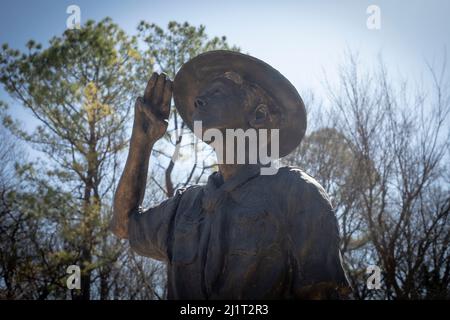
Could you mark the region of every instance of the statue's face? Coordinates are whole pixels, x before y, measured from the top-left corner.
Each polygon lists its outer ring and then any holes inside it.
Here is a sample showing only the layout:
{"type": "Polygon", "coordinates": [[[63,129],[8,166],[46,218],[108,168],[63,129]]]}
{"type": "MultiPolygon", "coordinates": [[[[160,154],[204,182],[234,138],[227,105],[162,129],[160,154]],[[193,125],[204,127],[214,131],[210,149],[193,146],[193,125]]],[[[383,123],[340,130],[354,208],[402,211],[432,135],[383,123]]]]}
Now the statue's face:
{"type": "Polygon", "coordinates": [[[201,91],[194,101],[195,109],[193,116],[193,121],[201,121],[203,130],[214,128],[221,130],[228,129],[234,129],[241,128],[246,130],[249,126],[246,120],[246,115],[247,109],[245,96],[245,90],[233,81],[226,78],[219,78],[206,85],[201,91]]]}

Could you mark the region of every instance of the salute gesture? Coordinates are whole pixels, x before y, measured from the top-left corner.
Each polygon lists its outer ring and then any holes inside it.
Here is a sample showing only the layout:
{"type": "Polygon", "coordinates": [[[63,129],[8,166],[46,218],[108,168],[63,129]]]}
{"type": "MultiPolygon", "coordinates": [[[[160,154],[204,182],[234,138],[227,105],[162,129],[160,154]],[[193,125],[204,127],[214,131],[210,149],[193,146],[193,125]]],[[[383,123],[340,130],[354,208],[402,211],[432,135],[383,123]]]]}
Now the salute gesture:
{"type": "Polygon", "coordinates": [[[144,93],[144,97],[138,97],[135,104],[135,113],[133,129],[133,133],[145,139],[156,140],[160,139],[166,131],[167,127],[167,122],[170,112],[170,105],[173,85],[171,80],[167,79],[165,74],[161,74],[153,73],[148,83],[144,93]]]}

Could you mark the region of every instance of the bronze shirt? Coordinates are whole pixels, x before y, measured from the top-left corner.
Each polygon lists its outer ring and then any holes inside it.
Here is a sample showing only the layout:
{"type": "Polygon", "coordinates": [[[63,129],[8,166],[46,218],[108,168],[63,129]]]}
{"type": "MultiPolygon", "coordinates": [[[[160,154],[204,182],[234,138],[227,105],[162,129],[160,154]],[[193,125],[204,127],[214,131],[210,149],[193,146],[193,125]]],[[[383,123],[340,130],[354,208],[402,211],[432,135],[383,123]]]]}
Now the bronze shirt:
{"type": "Polygon", "coordinates": [[[336,218],[328,197],[322,187],[312,178],[298,168],[281,167],[275,175],[260,175],[256,166],[250,173],[239,173],[225,182],[218,172],[213,173],[205,186],[194,186],[178,191],[175,196],[142,213],[134,212],[129,221],[129,239],[131,248],[139,254],[167,262],[168,272],[168,299],[280,299],[303,298],[339,298],[339,292],[348,287],[339,252],[339,236],[336,218]]]}

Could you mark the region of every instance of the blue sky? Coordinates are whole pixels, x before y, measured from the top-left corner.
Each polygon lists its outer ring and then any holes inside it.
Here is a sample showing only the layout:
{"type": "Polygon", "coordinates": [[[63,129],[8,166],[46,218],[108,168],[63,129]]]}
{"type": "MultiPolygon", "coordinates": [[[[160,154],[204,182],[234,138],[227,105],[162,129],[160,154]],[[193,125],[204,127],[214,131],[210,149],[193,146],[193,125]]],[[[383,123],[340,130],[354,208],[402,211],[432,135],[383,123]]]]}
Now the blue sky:
{"type": "MultiPolygon", "coordinates": [[[[164,26],[171,20],[187,21],[195,25],[204,24],[209,35],[226,35],[230,43],[240,46],[242,50],[269,63],[290,79],[301,93],[308,87],[320,93],[324,70],[333,81],[337,65],[346,48],[358,51],[363,62],[370,65],[381,51],[391,73],[400,73],[405,77],[417,77],[424,68],[425,61],[432,61],[442,56],[443,49],[449,46],[450,32],[450,1],[444,0],[421,1],[417,0],[403,1],[349,0],[333,1],[327,0],[305,1],[213,1],[155,1],[132,0],[86,1],[48,0],[44,1],[2,0],[0,10],[0,43],[6,43],[15,48],[22,48],[28,39],[34,39],[44,44],[54,35],[62,34],[66,26],[68,5],[75,4],[81,8],[81,23],[89,19],[100,20],[108,15],[129,33],[134,33],[139,20],[144,20],[164,26]],[[369,30],[365,24],[368,17],[366,10],[369,5],[378,5],[381,11],[381,30],[369,30]]],[[[26,122],[28,115],[13,103],[0,88],[0,100],[8,101],[16,115],[26,122]]]]}

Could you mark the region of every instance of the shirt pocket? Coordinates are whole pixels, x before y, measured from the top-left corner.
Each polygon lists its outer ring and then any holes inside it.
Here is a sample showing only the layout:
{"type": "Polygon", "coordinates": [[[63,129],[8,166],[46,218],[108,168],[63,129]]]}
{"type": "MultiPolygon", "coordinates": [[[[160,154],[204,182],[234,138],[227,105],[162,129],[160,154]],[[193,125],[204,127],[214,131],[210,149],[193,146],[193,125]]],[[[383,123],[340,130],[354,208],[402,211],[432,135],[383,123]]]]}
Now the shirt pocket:
{"type": "Polygon", "coordinates": [[[234,220],[231,233],[231,246],[230,250],[232,254],[251,255],[256,255],[270,249],[277,244],[279,231],[279,224],[275,217],[266,210],[256,211],[249,209],[245,210],[238,210],[234,220]]]}

